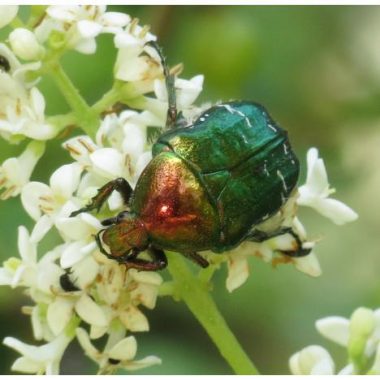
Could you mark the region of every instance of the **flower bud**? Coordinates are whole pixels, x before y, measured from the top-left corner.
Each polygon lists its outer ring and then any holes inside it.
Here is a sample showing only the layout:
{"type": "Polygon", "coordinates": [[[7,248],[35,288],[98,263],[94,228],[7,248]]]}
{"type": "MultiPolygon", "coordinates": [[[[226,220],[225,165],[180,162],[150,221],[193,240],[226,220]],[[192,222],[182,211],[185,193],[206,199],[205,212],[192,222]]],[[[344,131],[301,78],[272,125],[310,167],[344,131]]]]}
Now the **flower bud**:
{"type": "Polygon", "coordinates": [[[375,358],[374,362],[373,363],[372,367],[368,373],[370,375],[379,375],[380,373],[380,342],[377,347],[375,358]]]}
{"type": "Polygon", "coordinates": [[[354,311],[351,317],[350,328],[350,339],[367,339],[372,333],[375,327],[375,320],[374,316],[373,311],[367,308],[361,307],[354,311]]]}
{"type": "Polygon", "coordinates": [[[18,6],[14,5],[0,5],[0,28],[2,28],[7,25],[16,17],[18,10],[18,6]]]}
{"type": "Polygon", "coordinates": [[[333,375],[335,371],[335,365],[328,351],[322,347],[317,345],[311,345],[296,353],[290,358],[289,363],[290,370],[292,374],[297,375],[333,375]]]}
{"type": "Polygon", "coordinates": [[[27,60],[36,60],[40,58],[42,52],[42,48],[38,42],[36,37],[34,33],[26,29],[22,28],[18,28],[10,33],[9,37],[9,41],[12,49],[15,54],[22,59],[27,60]]]}
{"type": "Polygon", "coordinates": [[[357,372],[360,372],[366,365],[367,359],[365,355],[365,350],[368,340],[374,331],[375,327],[375,319],[373,311],[367,308],[361,307],[354,311],[351,317],[350,324],[350,335],[348,345],[348,351],[350,359],[354,365],[357,372]]]}

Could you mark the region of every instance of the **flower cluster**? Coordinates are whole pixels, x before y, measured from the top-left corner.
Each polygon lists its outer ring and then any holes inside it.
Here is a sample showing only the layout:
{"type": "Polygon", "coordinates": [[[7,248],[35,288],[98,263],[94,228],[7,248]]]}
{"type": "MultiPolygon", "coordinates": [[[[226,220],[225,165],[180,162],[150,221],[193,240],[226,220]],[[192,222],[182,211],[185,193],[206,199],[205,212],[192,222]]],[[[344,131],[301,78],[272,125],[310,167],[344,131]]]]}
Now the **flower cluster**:
{"type": "MultiPolygon", "coordinates": [[[[12,370],[28,373],[58,374],[61,357],[72,340],[76,337],[88,357],[98,363],[100,373],[110,373],[119,368],[134,370],[160,363],[160,359],[153,355],[136,361],[137,341],[131,333],[149,331],[149,324],[142,308],[154,309],[161,280],[160,274],[126,269],[100,253],[92,236],[102,227],[99,220],[86,212],[70,219],[70,214],[88,201],[104,183],[117,177],[124,177],[133,185],[152,156],[148,139],[148,127],[161,127],[165,124],[166,108],[166,93],[162,89],[164,81],[160,58],[155,50],[145,46],[147,41],[154,40],[154,36],[127,15],[121,13],[107,12],[104,6],[51,6],[46,8],[42,23],[34,30],[18,28],[11,32],[9,38],[10,48],[0,44],[0,56],[11,66],[0,69],[0,103],[4,112],[0,117],[0,136],[15,143],[29,140],[25,150],[19,157],[7,159],[0,167],[0,186],[4,189],[1,199],[21,194],[22,205],[36,223],[31,233],[23,226],[19,227],[18,245],[20,257],[10,257],[0,269],[0,285],[25,288],[34,302],[34,306],[22,308],[24,312],[31,316],[34,338],[48,343],[34,347],[9,336],[3,343],[22,354],[12,366],[12,370]],[[48,56],[51,39],[64,41],[64,50],[73,49],[85,54],[94,53],[96,46],[96,36],[102,33],[113,33],[118,54],[115,66],[115,81],[127,86],[133,98],[152,92],[156,97],[140,97],[142,112],[128,110],[107,114],[102,121],[93,140],[85,134],[68,140],[63,145],[75,161],[62,166],[51,175],[49,184],[29,180],[34,168],[44,152],[45,141],[54,137],[59,131],[59,127],[46,121],[44,97],[37,88],[38,78],[31,83],[26,80],[28,71],[37,71],[45,65],[44,56],[48,56]],[[63,241],[49,252],[41,252],[39,247],[42,240],[54,228],[63,241]],[[96,348],[92,341],[106,335],[108,339],[103,349],[96,348]],[[16,56],[24,60],[37,60],[31,63],[20,64],[16,56]]],[[[176,79],[181,92],[177,95],[180,109],[187,110],[202,89],[203,76],[198,76],[190,80],[176,79]]],[[[3,7],[0,11],[3,26],[17,15],[17,7],[3,7]]],[[[121,210],[123,203],[117,193],[108,200],[108,211],[121,210]]]]}
{"type": "Polygon", "coordinates": [[[363,374],[380,375],[380,309],[374,310],[362,307],[354,311],[350,319],[336,316],[328,317],[321,319],[316,322],[316,327],[321,335],[347,349],[348,364],[343,368],[337,372],[334,361],[329,353],[324,347],[316,345],[311,345],[296,353],[291,357],[289,363],[291,372],[296,375],[332,375],[336,374],[345,375],[361,375],[363,374]]]}
{"type": "MultiPolygon", "coordinates": [[[[107,11],[105,6],[49,6],[35,8],[38,22],[24,23],[18,18],[17,28],[10,32],[7,45],[0,43],[0,136],[13,143],[26,144],[24,151],[19,157],[8,158],[0,167],[0,198],[6,199],[20,194],[23,207],[35,223],[31,232],[20,225],[18,237],[19,257],[8,258],[0,269],[0,285],[25,288],[34,305],[22,309],[31,316],[34,338],[45,343],[39,346],[31,346],[9,336],[3,343],[21,353],[11,368],[18,372],[58,374],[61,357],[70,343],[76,338],[85,354],[99,365],[99,373],[111,373],[119,368],[133,370],[160,363],[160,359],[152,355],[136,361],[137,339],[130,334],[150,330],[143,308],[153,309],[163,280],[158,273],[128,270],[101,254],[93,236],[101,229],[101,220],[123,210],[123,200],[115,191],[97,216],[85,212],[70,218],[72,213],[85,205],[106,182],[122,176],[134,187],[141,173],[151,159],[151,129],[158,131],[165,125],[168,98],[160,55],[148,42],[157,38],[127,14],[107,11]],[[96,51],[96,38],[102,33],[113,34],[117,56],[114,67],[114,86],[92,107],[80,97],[59,67],[59,59],[68,49],[89,55],[96,51]],[[68,125],[67,120],[82,127],[86,133],[69,139],[62,144],[74,160],[53,171],[48,184],[31,181],[34,168],[44,153],[46,144],[68,125]],[[72,110],[69,114],[46,117],[45,112],[45,98],[38,88],[39,79],[46,71],[53,77],[72,110]],[[61,242],[48,252],[41,252],[41,241],[52,231],[58,232],[61,242]],[[106,336],[106,343],[101,350],[93,341],[106,336]],[[121,110],[114,111],[113,104],[122,104],[121,110]]],[[[315,243],[308,240],[305,230],[297,216],[297,206],[310,206],[339,225],[357,218],[357,214],[339,201],[327,197],[331,194],[324,165],[316,149],[310,149],[307,156],[308,170],[306,184],[300,187],[279,212],[259,226],[262,231],[275,231],[285,227],[293,229],[301,241],[303,249],[312,249],[315,243]]],[[[248,256],[257,256],[274,265],[283,262],[293,263],[296,268],[313,276],[320,275],[319,262],[313,252],[304,257],[290,258],[280,253],[292,249],[296,238],[291,234],[284,234],[260,243],[246,243],[226,254],[209,256],[215,270],[223,262],[228,265],[227,289],[231,291],[242,285],[248,277],[248,256]]],[[[175,83],[178,110],[189,120],[200,110],[192,105],[202,90],[203,76],[199,75],[187,80],[179,78],[181,64],[171,68],[175,83]]],[[[17,19],[18,7],[0,6],[0,28],[17,19]]]]}

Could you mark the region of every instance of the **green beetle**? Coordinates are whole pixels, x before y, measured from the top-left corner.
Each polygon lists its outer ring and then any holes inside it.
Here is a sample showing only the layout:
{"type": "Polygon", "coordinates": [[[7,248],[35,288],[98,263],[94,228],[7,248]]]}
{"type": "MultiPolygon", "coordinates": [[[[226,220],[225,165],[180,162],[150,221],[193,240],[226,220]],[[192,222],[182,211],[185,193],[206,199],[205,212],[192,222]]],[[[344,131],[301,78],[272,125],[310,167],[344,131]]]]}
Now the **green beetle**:
{"type": "Polygon", "coordinates": [[[128,208],[115,217],[102,221],[106,228],[97,233],[96,240],[100,249],[106,256],[130,267],[142,270],[159,270],[167,266],[164,249],[179,252],[205,268],[209,263],[197,252],[211,250],[217,253],[232,249],[245,240],[262,241],[279,234],[292,233],[299,245],[294,251],[284,253],[296,256],[306,255],[309,250],[304,250],[297,235],[290,229],[280,230],[269,236],[254,228],[277,213],[291,195],[297,183],[299,172],[299,163],[289,144],[287,133],[276,124],[262,106],[248,101],[236,101],[219,104],[202,113],[192,125],[182,126],[177,115],[174,85],[174,77],[170,74],[160,49],[154,44],[161,57],[169,98],[167,129],[158,139],[152,148],[153,158],[142,173],[133,192],[126,179],[118,178],[104,185],[88,206],[74,212],[72,216],[95,209],[99,209],[114,189],[120,192],[128,208]],[[151,260],[139,257],[142,251],[148,252],[151,260]]]}

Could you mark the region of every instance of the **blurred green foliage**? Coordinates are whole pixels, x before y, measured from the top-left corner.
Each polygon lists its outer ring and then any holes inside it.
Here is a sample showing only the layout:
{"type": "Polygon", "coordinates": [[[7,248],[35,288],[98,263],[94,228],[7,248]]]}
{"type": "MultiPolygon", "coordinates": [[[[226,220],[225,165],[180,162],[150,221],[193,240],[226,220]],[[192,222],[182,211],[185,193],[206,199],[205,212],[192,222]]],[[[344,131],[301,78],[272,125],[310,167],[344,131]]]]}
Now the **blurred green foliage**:
{"type": "MultiPolygon", "coordinates": [[[[338,369],[344,360],[343,351],[322,339],[314,329],[314,320],[327,315],[348,315],[359,305],[375,308],[380,306],[379,280],[380,252],[379,216],[380,160],[380,61],[377,42],[380,35],[380,7],[237,6],[112,6],[113,10],[125,12],[150,25],[153,33],[157,34],[171,65],[181,62],[185,63],[184,78],[201,73],[205,75],[204,89],[199,102],[235,99],[252,99],[265,105],[276,120],[288,130],[293,147],[301,159],[305,176],[305,151],[312,146],[318,147],[326,162],[331,183],[338,189],[337,197],[353,207],[360,215],[360,220],[350,225],[339,227],[310,211],[301,214],[310,236],[323,239],[316,249],[323,271],[321,278],[312,279],[285,265],[274,269],[258,260],[251,259],[252,274],[246,285],[229,295],[224,286],[225,273],[218,273],[213,293],[222,312],[245,349],[263,374],[288,374],[287,361],[291,354],[309,344],[323,344],[339,357],[338,369]]],[[[140,372],[146,374],[225,374],[230,372],[207,336],[183,304],[160,298],[156,310],[147,312],[152,330],[146,334],[138,334],[139,356],[154,354],[163,358],[163,364],[140,372]]],[[[112,64],[116,55],[111,36],[101,36],[97,53],[90,57],[71,52],[64,58],[64,66],[85,97],[93,103],[112,83],[112,64]]],[[[29,302],[21,292],[0,288],[0,337],[13,336],[33,343],[28,318],[20,314],[20,307],[29,302]]],[[[23,211],[18,198],[0,203],[0,259],[17,254],[17,226],[22,224],[29,227],[33,224],[23,211]]],[[[33,179],[47,181],[54,169],[71,159],[60,145],[63,140],[49,147],[43,160],[39,163],[33,179]]],[[[75,346],[64,358],[63,372],[69,374],[87,374],[91,365],[75,346]]],[[[39,86],[48,100],[47,112],[51,114],[65,112],[67,107],[48,77],[39,86]]],[[[0,345],[0,373],[9,373],[9,367],[17,354],[0,345]]],[[[0,161],[19,153],[24,146],[9,146],[0,140],[0,161]]]]}

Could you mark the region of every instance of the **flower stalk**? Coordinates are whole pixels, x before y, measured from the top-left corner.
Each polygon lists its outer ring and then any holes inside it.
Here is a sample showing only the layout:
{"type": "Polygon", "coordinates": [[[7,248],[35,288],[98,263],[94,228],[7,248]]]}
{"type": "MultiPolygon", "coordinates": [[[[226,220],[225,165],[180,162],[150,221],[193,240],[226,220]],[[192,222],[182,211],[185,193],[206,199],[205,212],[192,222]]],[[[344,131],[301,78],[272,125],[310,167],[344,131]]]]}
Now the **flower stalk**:
{"type": "Polygon", "coordinates": [[[80,122],[80,126],[89,136],[94,137],[99,123],[98,117],[80,94],[79,92],[59,63],[55,63],[50,66],[51,68],[50,73],[56,84],[65,98],[67,102],[80,122]]]}
{"type": "Polygon", "coordinates": [[[190,270],[184,260],[178,253],[172,252],[168,252],[169,264],[168,268],[179,290],[179,294],[190,310],[201,324],[217,347],[223,357],[237,375],[258,375],[259,373],[257,369],[243,349],[238,341],[229,328],[225,320],[220,313],[214,301],[209,293],[201,284],[199,280],[190,270]]]}

